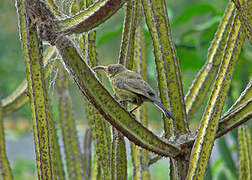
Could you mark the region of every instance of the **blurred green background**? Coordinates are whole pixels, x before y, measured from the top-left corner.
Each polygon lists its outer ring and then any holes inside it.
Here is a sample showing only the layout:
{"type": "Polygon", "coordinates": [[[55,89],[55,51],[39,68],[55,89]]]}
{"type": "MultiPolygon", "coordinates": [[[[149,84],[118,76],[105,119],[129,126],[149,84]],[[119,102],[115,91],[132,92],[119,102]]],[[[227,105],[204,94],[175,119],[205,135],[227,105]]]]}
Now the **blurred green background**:
{"type": "MultiPolygon", "coordinates": [[[[185,95],[195,76],[205,62],[209,46],[223,14],[228,0],[221,1],[217,0],[208,1],[200,0],[168,0],[167,5],[172,31],[173,39],[175,43],[182,73],[182,77],[185,95]]],[[[18,26],[15,5],[15,1],[5,0],[0,0],[0,82],[1,98],[5,97],[15,90],[25,77],[25,69],[21,44],[19,40],[18,26]]],[[[26,143],[16,144],[29,135],[32,149],[32,141],[32,125],[29,104],[27,104],[12,115],[5,117],[4,121],[7,141],[7,147],[15,177],[15,179],[33,179],[35,175],[35,167],[34,158],[28,158],[22,155],[11,158],[15,152],[10,144],[12,144],[26,151],[33,151],[33,149],[26,150],[26,143]]],[[[103,65],[112,63],[116,63],[119,53],[122,28],[123,18],[123,10],[119,10],[114,16],[96,29],[97,33],[97,52],[99,63],[103,65]]],[[[212,177],[210,173],[206,178],[215,179],[235,177],[236,172],[234,164],[237,165],[236,131],[216,143],[218,148],[211,158],[211,162],[212,177]],[[231,157],[223,157],[228,152],[232,156],[233,162],[225,162],[231,157]],[[223,141],[227,146],[223,148],[223,141]]],[[[246,41],[237,65],[227,101],[224,111],[228,109],[237,98],[248,82],[252,71],[252,49],[247,40],[246,41]]],[[[74,117],[77,121],[78,129],[81,135],[88,125],[85,115],[84,106],[84,99],[72,79],[71,82],[71,91],[74,117]]],[[[148,77],[148,82],[157,90],[156,72],[151,40],[145,24],[145,32],[147,49],[148,77]]],[[[161,115],[159,111],[152,105],[148,103],[148,116],[151,129],[159,133],[162,128],[161,115]]],[[[56,121],[58,120],[57,101],[57,94],[55,84],[55,78],[57,71],[56,68],[47,80],[49,93],[52,99],[52,104],[56,121]]],[[[151,167],[152,175],[152,179],[168,179],[168,172],[164,173],[168,168],[168,160],[163,160],[151,167]]],[[[201,108],[193,119],[191,125],[191,129],[196,129],[203,112],[203,108],[201,108]]],[[[111,91],[107,78],[103,77],[106,87],[111,91]]],[[[130,171],[131,175],[132,167],[130,171]]]]}

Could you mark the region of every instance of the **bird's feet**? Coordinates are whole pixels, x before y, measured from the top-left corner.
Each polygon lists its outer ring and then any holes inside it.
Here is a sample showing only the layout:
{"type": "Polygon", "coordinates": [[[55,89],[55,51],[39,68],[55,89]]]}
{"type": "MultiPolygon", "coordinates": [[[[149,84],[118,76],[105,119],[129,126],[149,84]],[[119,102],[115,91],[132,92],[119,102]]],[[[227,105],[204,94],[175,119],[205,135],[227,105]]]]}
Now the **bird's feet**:
{"type": "MultiPolygon", "coordinates": [[[[128,101],[129,100],[121,99],[116,98],[120,105],[124,107],[126,106],[124,106],[125,104],[123,103],[128,102],[128,101]]],[[[139,107],[136,107],[129,111],[129,112],[136,120],[136,117],[133,113],[134,110],[138,108],[139,107]]],[[[115,95],[115,97],[116,97],[116,96],[115,95]]]]}

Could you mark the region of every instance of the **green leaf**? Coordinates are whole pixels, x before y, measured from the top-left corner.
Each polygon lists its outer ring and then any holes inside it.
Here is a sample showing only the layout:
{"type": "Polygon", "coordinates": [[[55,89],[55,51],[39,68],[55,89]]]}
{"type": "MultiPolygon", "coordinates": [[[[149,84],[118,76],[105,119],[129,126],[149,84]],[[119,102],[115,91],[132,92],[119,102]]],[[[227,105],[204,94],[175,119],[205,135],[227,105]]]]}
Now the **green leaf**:
{"type": "Polygon", "coordinates": [[[217,15],[218,14],[216,9],[212,5],[208,3],[202,2],[203,3],[198,3],[194,5],[193,5],[185,10],[182,14],[175,19],[173,24],[174,26],[176,25],[190,21],[194,16],[203,15],[201,14],[211,13],[215,15],[217,15]]]}
{"type": "Polygon", "coordinates": [[[202,31],[207,29],[210,28],[217,23],[219,23],[221,19],[221,17],[219,16],[215,16],[211,18],[207,21],[201,24],[195,26],[195,30],[202,31]]]}
{"type": "Polygon", "coordinates": [[[114,38],[122,33],[123,26],[119,26],[121,27],[114,29],[114,30],[103,34],[97,41],[97,47],[101,46],[102,45],[108,41],[114,38]]]}
{"type": "Polygon", "coordinates": [[[223,162],[223,158],[219,158],[219,159],[215,161],[213,165],[211,166],[211,170],[214,174],[223,162]]]}
{"type": "Polygon", "coordinates": [[[233,161],[231,152],[224,137],[223,137],[219,139],[218,144],[218,150],[219,150],[224,161],[224,163],[227,169],[231,170],[232,172],[233,170],[233,174],[236,178],[237,176],[236,171],[236,167],[234,161],[233,161]]]}

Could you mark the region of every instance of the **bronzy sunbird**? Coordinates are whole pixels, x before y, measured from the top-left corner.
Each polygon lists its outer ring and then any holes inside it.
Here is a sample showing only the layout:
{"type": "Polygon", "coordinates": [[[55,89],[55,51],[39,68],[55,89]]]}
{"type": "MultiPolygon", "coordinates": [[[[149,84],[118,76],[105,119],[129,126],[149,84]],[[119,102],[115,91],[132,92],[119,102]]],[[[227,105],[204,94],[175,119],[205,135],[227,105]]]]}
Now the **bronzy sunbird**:
{"type": "Polygon", "coordinates": [[[147,82],[143,80],[143,79],[140,74],[137,73],[129,70],[124,67],[123,65],[119,64],[110,64],[112,65],[104,66],[97,66],[93,68],[94,70],[99,69],[101,69],[105,71],[111,83],[111,85],[115,93],[116,97],[120,99],[120,102],[125,101],[127,101],[136,105],[138,105],[130,111],[131,113],[143,104],[143,102],[151,102],[155,104],[165,115],[165,116],[169,118],[174,119],[171,113],[164,106],[156,95],[155,92],[147,82]]]}

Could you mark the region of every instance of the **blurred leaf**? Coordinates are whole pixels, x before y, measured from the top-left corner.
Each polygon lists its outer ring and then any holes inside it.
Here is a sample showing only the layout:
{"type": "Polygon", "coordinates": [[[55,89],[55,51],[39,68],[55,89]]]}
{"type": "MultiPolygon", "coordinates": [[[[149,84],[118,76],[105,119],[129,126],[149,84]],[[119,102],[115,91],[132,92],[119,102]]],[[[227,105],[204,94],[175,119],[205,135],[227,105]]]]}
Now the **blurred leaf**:
{"type": "Polygon", "coordinates": [[[185,11],[174,20],[174,26],[178,24],[187,22],[191,20],[194,16],[203,15],[201,14],[211,13],[215,15],[217,15],[218,14],[215,8],[215,7],[210,4],[205,2],[200,2],[202,3],[198,3],[186,9],[185,10],[185,11]]]}
{"type": "Polygon", "coordinates": [[[194,41],[196,41],[192,44],[195,45],[196,45],[196,42],[199,42],[197,38],[196,37],[196,36],[198,32],[198,30],[194,28],[190,29],[189,29],[181,35],[180,40],[182,42],[188,42],[188,37],[193,36],[195,36],[193,41],[191,40],[193,39],[189,40],[193,42],[194,41]]]}
{"type": "Polygon", "coordinates": [[[222,171],[218,174],[217,179],[221,179],[219,180],[223,179],[223,180],[227,179],[227,177],[225,171],[222,171]]]}
{"type": "Polygon", "coordinates": [[[237,144],[236,143],[234,144],[230,147],[229,148],[231,153],[235,151],[236,149],[237,151],[237,144]]]}
{"type": "Polygon", "coordinates": [[[230,171],[231,172],[233,173],[233,177],[234,175],[237,179],[236,169],[234,161],[233,162],[231,151],[226,142],[226,139],[223,137],[221,138],[216,142],[218,142],[218,146],[217,146],[220,153],[221,153],[221,157],[223,158],[224,162],[224,163],[230,171]]]}
{"type": "Polygon", "coordinates": [[[22,179],[30,180],[35,179],[36,173],[35,162],[28,160],[24,158],[20,158],[15,161],[14,162],[12,166],[14,178],[16,180],[24,180],[22,179]]]}
{"type": "Polygon", "coordinates": [[[219,22],[221,18],[222,17],[216,16],[213,17],[208,20],[208,21],[198,25],[196,25],[189,29],[185,32],[182,34],[181,38],[180,38],[182,42],[185,42],[188,37],[193,36],[194,36],[195,41],[194,44],[197,45],[197,43],[201,43],[203,42],[210,41],[213,37],[215,33],[218,26],[219,22]]]}
{"type": "Polygon", "coordinates": [[[151,168],[151,179],[166,180],[170,178],[168,178],[169,174],[169,170],[168,166],[169,160],[167,163],[167,159],[165,160],[161,160],[157,163],[153,164],[151,168]],[[164,173],[161,173],[162,172],[164,173]]]}
{"type": "MultiPolygon", "coordinates": [[[[215,21],[213,20],[213,23],[210,24],[210,22],[208,28],[206,25],[204,30],[201,34],[199,38],[200,38],[200,42],[211,42],[217,29],[219,24],[219,20],[217,21],[215,21]]],[[[216,17],[217,20],[219,18],[217,17],[216,17]]],[[[213,19],[214,19],[213,17],[212,20],[213,19]]],[[[208,24],[207,22],[206,24],[208,24]]],[[[210,43],[209,44],[210,46],[210,43]]]]}
{"type": "Polygon", "coordinates": [[[207,29],[211,27],[217,23],[219,23],[221,19],[221,17],[219,16],[214,16],[212,17],[207,21],[206,22],[195,26],[195,30],[202,31],[207,29]]]}
{"type": "MultiPolygon", "coordinates": [[[[144,20],[143,24],[144,36],[145,34],[146,48],[148,48],[151,44],[152,46],[152,41],[150,35],[146,22],[144,20]]],[[[149,52],[148,50],[147,53],[149,52]]]]}
{"type": "Polygon", "coordinates": [[[97,47],[101,46],[102,45],[107,41],[111,40],[112,39],[116,36],[120,35],[122,31],[123,27],[122,24],[119,28],[113,29],[113,30],[103,34],[97,41],[97,47]]]}
{"type": "Polygon", "coordinates": [[[216,173],[221,164],[222,164],[223,160],[224,159],[221,158],[217,159],[211,167],[211,170],[213,174],[216,173]]]}
{"type": "Polygon", "coordinates": [[[178,47],[177,53],[180,60],[180,64],[182,71],[185,70],[189,69],[193,71],[198,71],[204,63],[203,59],[199,59],[199,57],[197,55],[197,48],[192,49],[183,47],[178,47]]]}

